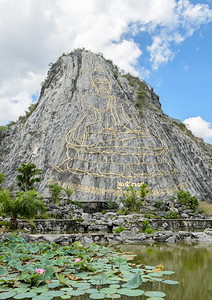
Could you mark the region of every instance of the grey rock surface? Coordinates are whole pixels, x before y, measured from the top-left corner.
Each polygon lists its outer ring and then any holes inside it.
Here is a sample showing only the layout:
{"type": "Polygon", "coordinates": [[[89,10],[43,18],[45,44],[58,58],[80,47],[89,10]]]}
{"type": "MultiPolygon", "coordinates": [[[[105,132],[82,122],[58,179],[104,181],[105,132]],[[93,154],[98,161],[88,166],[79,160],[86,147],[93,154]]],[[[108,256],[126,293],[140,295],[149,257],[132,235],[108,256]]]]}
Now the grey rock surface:
{"type": "Polygon", "coordinates": [[[170,118],[162,112],[158,98],[148,85],[130,76],[123,76],[117,72],[117,67],[102,57],[89,51],[79,49],[67,55],[60,57],[57,62],[53,64],[42,87],[40,96],[36,109],[26,118],[19,121],[8,129],[0,139],[0,148],[1,156],[0,165],[1,171],[5,173],[8,185],[15,185],[16,169],[21,163],[35,163],[37,167],[42,169],[42,180],[38,188],[41,193],[48,196],[48,184],[55,182],[75,190],[71,200],[88,202],[103,201],[110,198],[118,200],[125,195],[126,189],[130,184],[137,188],[145,181],[151,189],[150,197],[154,198],[176,194],[180,189],[188,190],[200,199],[212,202],[212,146],[195,137],[187,130],[183,124],[170,118]]]}

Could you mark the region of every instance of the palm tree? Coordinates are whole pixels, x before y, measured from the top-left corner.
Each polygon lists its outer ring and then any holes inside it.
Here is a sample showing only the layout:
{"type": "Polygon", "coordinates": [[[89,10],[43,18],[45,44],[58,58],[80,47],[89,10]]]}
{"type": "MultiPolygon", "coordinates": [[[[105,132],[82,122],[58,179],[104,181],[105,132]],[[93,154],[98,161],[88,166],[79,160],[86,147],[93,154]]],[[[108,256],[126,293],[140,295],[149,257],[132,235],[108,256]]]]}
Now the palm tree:
{"type": "Polygon", "coordinates": [[[17,220],[18,216],[29,219],[34,217],[37,213],[37,211],[41,212],[42,213],[46,211],[45,205],[42,200],[41,197],[36,191],[32,190],[24,192],[19,192],[16,197],[11,196],[8,190],[4,189],[0,192],[0,213],[5,214],[11,218],[10,224],[10,228],[14,230],[18,229],[18,222],[17,220]]]}

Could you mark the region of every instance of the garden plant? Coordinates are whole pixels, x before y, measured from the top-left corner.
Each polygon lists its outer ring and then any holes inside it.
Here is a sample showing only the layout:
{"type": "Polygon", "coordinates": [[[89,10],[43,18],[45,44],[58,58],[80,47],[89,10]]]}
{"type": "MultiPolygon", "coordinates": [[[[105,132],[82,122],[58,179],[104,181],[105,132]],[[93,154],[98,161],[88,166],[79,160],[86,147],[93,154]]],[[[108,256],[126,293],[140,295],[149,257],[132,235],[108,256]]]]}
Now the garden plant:
{"type": "Polygon", "coordinates": [[[84,247],[78,240],[69,246],[59,246],[58,244],[41,242],[37,243],[27,243],[22,237],[10,236],[1,241],[0,254],[0,299],[22,299],[45,300],[61,297],[56,299],[66,299],[87,294],[90,299],[120,298],[122,295],[131,296],[142,296],[142,299],[164,299],[166,293],[159,291],[150,291],[145,289],[145,282],[156,282],[160,281],[160,285],[167,284],[178,284],[179,282],[167,279],[167,275],[175,273],[171,271],[164,271],[164,267],[160,265],[154,266],[131,263],[135,256],[131,253],[118,253],[106,247],[93,244],[88,247],[84,247]]]}

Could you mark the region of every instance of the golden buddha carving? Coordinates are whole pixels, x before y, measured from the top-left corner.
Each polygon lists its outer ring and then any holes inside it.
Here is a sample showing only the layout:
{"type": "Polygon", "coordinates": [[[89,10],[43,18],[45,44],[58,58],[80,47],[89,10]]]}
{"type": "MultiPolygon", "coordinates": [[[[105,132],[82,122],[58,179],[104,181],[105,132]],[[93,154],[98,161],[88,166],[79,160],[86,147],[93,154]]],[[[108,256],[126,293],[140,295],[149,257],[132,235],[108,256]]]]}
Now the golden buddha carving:
{"type": "Polygon", "coordinates": [[[176,170],[161,139],[146,129],[142,127],[134,111],[127,102],[112,95],[112,84],[109,78],[97,62],[95,69],[90,73],[90,81],[95,91],[93,94],[86,94],[81,97],[81,105],[80,116],[75,126],[65,135],[67,152],[66,150],[67,159],[54,168],[60,172],[68,171],[73,174],[87,174],[91,176],[115,178],[121,178],[129,180],[140,178],[149,178],[174,173],[176,170]]]}

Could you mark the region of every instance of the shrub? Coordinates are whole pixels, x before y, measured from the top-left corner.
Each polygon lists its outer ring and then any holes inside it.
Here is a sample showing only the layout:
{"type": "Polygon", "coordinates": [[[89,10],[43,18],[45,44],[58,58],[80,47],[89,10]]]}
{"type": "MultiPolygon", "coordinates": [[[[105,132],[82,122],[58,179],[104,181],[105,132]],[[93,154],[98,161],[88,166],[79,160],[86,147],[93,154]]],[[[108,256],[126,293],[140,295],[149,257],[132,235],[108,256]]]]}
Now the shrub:
{"type": "Polygon", "coordinates": [[[10,228],[16,230],[18,227],[17,217],[20,216],[29,219],[29,218],[33,218],[37,213],[38,210],[42,213],[46,212],[45,205],[41,199],[41,195],[39,195],[36,191],[32,190],[24,192],[18,192],[16,198],[13,198],[10,194],[8,190],[2,190],[0,193],[0,212],[4,214],[5,214],[11,218],[10,224],[10,228]]]}
{"type": "MultiPolygon", "coordinates": [[[[4,174],[0,172],[0,185],[6,180],[5,179],[5,175],[4,174]]],[[[1,190],[1,186],[0,186],[0,190],[1,190]]]]}
{"type": "Polygon", "coordinates": [[[143,230],[147,230],[145,229],[150,228],[150,225],[148,220],[144,220],[142,223],[143,230]]]}
{"type": "Polygon", "coordinates": [[[118,209],[119,206],[117,202],[113,201],[112,199],[108,199],[106,204],[106,208],[109,209],[118,209]]]}
{"type": "Polygon", "coordinates": [[[192,196],[191,195],[188,191],[180,190],[182,191],[178,192],[177,197],[178,202],[182,205],[185,205],[187,209],[193,209],[191,210],[196,211],[199,204],[199,203],[196,197],[192,196]]]}
{"type": "Polygon", "coordinates": [[[70,198],[71,196],[74,192],[75,191],[68,188],[67,189],[63,189],[65,192],[67,196],[67,199],[70,203],[71,202],[70,198]]]}
{"type": "Polygon", "coordinates": [[[80,208],[84,208],[84,203],[77,201],[73,201],[72,203],[80,208]]]}
{"type": "Polygon", "coordinates": [[[50,190],[51,197],[54,203],[54,204],[59,205],[60,201],[60,197],[62,193],[63,189],[64,188],[57,183],[53,183],[55,184],[51,184],[47,187],[49,187],[49,192],[50,190]]]}
{"type": "Polygon", "coordinates": [[[127,193],[126,195],[126,199],[124,199],[120,200],[124,203],[127,208],[128,213],[134,211],[139,212],[142,204],[142,200],[138,198],[137,193],[133,186],[130,186],[130,188],[126,190],[130,193],[127,193]]]}
{"type": "Polygon", "coordinates": [[[76,219],[77,222],[82,222],[84,220],[80,217],[79,217],[77,218],[76,219]]]}
{"type": "Polygon", "coordinates": [[[147,185],[148,184],[143,183],[140,187],[139,194],[141,199],[144,201],[147,196],[148,195],[150,191],[147,185]]]}
{"type": "Polygon", "coordinates": [[[119,225],[119,227],[117,227],[114,231],[115,233],[119,233],[126,230],[127,229],[123,226],[119,225]]]}
{"type": "Polygon", "coordinates": [[[126,212],[126,214],[134,211],[139,213],[142,205],[149,192],[149,190],[147,184],[143,183],[145,184],[142,184],[139,191],[135,190],[133,186],[129,186],[131,187],[127,189],[128,193],[126,195],[126,199],[121,199],[121,200],[125,205],[127,209],[126,212]]]}
{"type": "Polygon", "coordinates": [[[155,201],[154,207],[158,209],[163,205],[163,201],[161,200],[156,202],[155,201]]]}
{"type": "Polygon", "coordinates": [[[116,71],[118,70],[114,71],[113,76],[114,74],[115,79],[118,79],[118,71],[116,71]]]}
{"type": "Polygon", "coordinates": [[[16,177],[17,184],[22,191],[26,191],[34,189],[34,185],[36,182],[40,182],[40,177],[34,177],[37,175],[41,174],[42,170],[40,169],[36,169],[36,165],[31,163],[27,164],[21,163],[20,167],[15,170],[22,174],[18,174],[16,177]]]}
{"type": "Polygon", "coordinates": [[[164,218],[169,219],[179,219],[180,216],[171,210],[170,209],[164,218]]]}
{"type": "Polygon", "coordinates": [[[153,233],[153,229],[148,227],[147,229],[146,227],[145,233],[148,234],[152,234],[153,233]]]}

